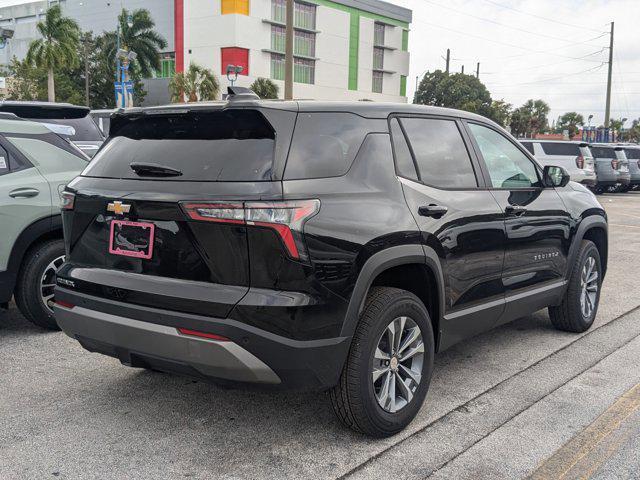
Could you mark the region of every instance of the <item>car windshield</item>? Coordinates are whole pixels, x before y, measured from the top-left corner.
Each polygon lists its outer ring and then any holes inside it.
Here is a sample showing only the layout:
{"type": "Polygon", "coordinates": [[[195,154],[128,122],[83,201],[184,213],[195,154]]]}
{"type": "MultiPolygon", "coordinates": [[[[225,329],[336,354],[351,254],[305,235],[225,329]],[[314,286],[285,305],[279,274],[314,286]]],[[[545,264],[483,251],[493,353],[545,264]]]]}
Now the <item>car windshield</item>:
{"type": "Polygon", "coordinates": [[[99,128],[90,116],[80,118],[54,119],[51,118],[41,119],[32,119],[35,121],[51,124],[72,127],[76,132],[72,135],[63,135],[71,141],[103,141],[104,139],[99,129],[99,128]]]}

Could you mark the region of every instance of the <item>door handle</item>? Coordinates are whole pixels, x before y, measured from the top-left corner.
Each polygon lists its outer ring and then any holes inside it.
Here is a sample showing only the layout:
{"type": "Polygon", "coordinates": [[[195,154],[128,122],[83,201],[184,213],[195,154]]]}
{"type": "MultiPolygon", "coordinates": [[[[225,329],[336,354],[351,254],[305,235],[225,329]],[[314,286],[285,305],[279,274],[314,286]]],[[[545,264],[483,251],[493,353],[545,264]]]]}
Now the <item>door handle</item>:
{"type": "Polygon", "coordinates": [[[9,192],[9,196],[13,198],[28,198],[37,196],[40,193],[38,189],[32,188],[18,188],[9,192]]]}
{"type": "Polygon", "coordinates": [[[522,216],[527,210],[527,208],[522,206],[516,205],[509,205],[505,207],[505,212],[510,215],[518,216],[522,216]]]}
{"type": "Polygon", "coordinates": [[[432,204],[425,206],[419,206],[418,212],[420,216],[428,217],[432,217],[437,219],[442,217],[448,210],[446,206],[432,204]]]}

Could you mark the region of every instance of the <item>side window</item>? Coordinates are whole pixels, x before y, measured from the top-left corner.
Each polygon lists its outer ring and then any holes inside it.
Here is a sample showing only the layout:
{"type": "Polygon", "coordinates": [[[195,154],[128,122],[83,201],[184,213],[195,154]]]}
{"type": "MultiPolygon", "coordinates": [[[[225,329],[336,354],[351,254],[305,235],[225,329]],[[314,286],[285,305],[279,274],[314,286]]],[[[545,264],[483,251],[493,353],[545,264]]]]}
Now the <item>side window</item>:
{"type": "Polygon", "coordinates": [[[316,113],[300,113],[298,116],[284,175],[284,180],[335,177],[344,175],[349,169],[367,133],[371,131],[378,131],[371,121],[354,114],[348,113],[314,112],[316,113]]]}
{"type": "Polygon", "coordinates": [[[76,169],[80,171],[87,166],[88,161],[67,151],[53,145],[46,141],[35,138],[19,137],[7,137],[8,141],[20,150],[29,161],[40,168],[41,172],[45,173],[62,172],[76,169]]]}
{"type": "Polygon", "coordinates": [[[466,148],[461,134],[454,120],[433,119],[412,117],[401,119],[415,158],[420,179],[423,183],[441,188],[477,188],[477,182],[469,154],[466,148]]]}
{"type": "Polygon", "coordinates": [[[390,127],[395,155],[396,165],[396,171],[399,176],[413,180],[418,181],[417,173],[415,167],[412,156],[407,144],[406,139],[397,118],[393,118],[390,123],[390,127]]]}
{"type": "Polygon", "coordinates": [[[504,136],[493,129],[478,124],[468,123],[469,127],[478,145],[487,168],[494,188],[528,188],[541,186],[536,167],[526,155],[521,152],[513,143],[504,136]]]}
{"type": "Polygon", "coordinates": [[[2,175],[6,174],[10,172],[10,168],[9,157],[7,152],[4,148],[0,147],[0,175],[2,175]]]}
{"type": "Polygon", "coordinates": [[[530,142],[520,142],[523,147],[533,155],[534,153],[534,148],[532,143],[530,142]]]}

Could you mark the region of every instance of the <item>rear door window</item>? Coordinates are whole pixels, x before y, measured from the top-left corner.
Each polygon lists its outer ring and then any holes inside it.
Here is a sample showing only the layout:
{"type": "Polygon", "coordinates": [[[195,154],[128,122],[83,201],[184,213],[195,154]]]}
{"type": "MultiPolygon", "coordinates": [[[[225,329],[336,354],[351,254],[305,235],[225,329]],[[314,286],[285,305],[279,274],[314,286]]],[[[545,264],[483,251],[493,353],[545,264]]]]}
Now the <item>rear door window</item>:
{"type": "Polygon", "coordinates": [[[627,159],[640,160],[640,149],[636,148],[632,148],[634,149],[625,149],[625,151],[627,159]]]}
{"type": "Polygon", "coordinates": [[[592,146],[591,151],[594,157],[597,158],[613,159],[617,158],[614,148],[592,146]]]}
{"type": "Polygon", "coordinates": [[[401,120],[417,165],[421,182],[439,188],[477,188],[477,182],[469,154],[455,120],[410,117],[406,117],[401,120]]]}
{"type": "Polygon", "coordinates": [[[530,142],[520,142],[523,147],[533,155],[534,153],[534,148],[532,143],[530,142]]]}
{"type": "Polygon", "coordinates": [[[549,143],[541,143],[542,148],[546,155],[572,156],[576,157],[580,155],[580,149],[579,144],[565,143],[549,143]]]}
{"type": "Polygon", "coordinates": [[[351,113],[333,112],[307,112],[298,114],[298,116],[284,175],[284,180],[321,178],[342,176],[349,170],[366,136],[369,132],[381,131],[378,126],[379,122],[370,120],[351,113]]]}
{"type": "Polygon", "coordinates": [[[275,142],[275,132],[263,115],[258,110],[226,110],[210,112],[165,113],[158,115],[144,115],[124,118],[112,123],[113,134],[81,175],[89,177],[135,179],[146,178],[137,175],[130,167],[130,163],[149,163],[181,171],[181,176],[153,178],[163,181],[270,181],[272,176],[275,142]]]}

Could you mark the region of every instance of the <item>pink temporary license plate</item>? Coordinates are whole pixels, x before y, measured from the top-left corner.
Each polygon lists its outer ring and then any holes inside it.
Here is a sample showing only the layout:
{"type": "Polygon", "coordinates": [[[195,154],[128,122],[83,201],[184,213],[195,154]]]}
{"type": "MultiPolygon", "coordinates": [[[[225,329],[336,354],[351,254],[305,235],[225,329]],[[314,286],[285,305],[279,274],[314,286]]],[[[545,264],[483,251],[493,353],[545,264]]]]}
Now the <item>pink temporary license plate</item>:
{"type": "Polygon", "coordinates": [[[127,221],[123,220],[112,220],[110,230],[109,253],[119,255],[144,259],[148,259],[152,258],[154,239],[155,225],[151,223],[127,221]]]}

